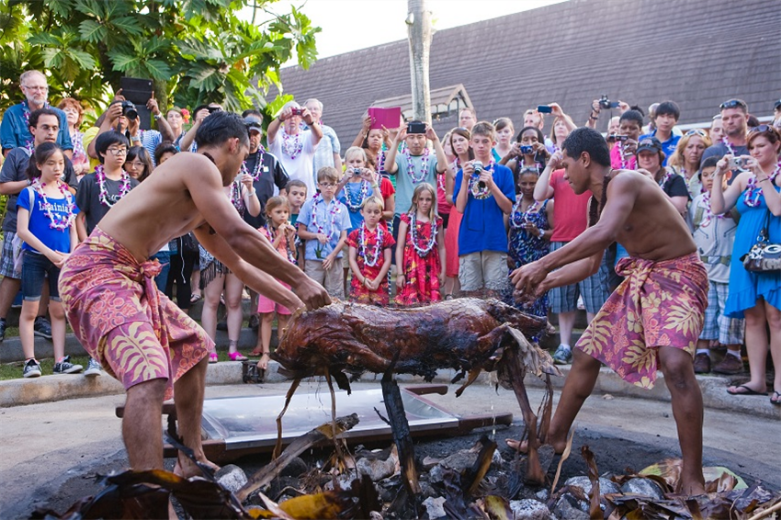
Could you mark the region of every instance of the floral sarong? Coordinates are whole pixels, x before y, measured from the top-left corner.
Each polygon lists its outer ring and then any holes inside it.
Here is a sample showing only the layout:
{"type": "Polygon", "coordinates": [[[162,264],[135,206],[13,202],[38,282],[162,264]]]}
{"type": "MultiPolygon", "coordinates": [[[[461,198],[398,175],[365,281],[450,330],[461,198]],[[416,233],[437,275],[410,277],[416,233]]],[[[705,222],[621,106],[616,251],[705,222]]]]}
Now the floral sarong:
{"type": "Polygon", "coordinates": [[[66,315],[76,336],[92,358],[98,360],[109,374],[122,382],[126,389],[143,382],[159,378],[167,379],[166,399],[173,397],[173,383],[207,356],[214,343],[197,323],[157,290],[154,279],[162,267],[156,260],[139,263],[128,250],[103,231],[96,227],[88,239],[78,246],[68,258],[61,271],[59,289],[66,315]]]}
{"type": "Polygon", "coordinates": [[[707,305],[708,280],[705,268],[696,253],[673,259],[657,262],[635,258],[621,258],[616,268],[617,273],[626,278],[602,307],[579,340],[575,347],[610,367],[626,381],[643,388],[651,389],[656,379],[659,346],[679,347],[694,356],[696,344],[704,323],[704,312],[707,305]]]}

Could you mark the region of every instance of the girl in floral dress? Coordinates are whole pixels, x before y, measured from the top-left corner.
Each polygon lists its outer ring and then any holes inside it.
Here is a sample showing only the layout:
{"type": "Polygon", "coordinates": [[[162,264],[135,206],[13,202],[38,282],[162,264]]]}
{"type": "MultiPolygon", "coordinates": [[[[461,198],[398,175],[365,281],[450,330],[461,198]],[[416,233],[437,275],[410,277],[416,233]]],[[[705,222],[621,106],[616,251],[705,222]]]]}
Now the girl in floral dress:
{"type": "MultiPolygon", "coordinates": [[[[539,204],[533,197],[534,189],[538,179],[538,172],[536,168],[528,168],[520,172],[518,185],[520,192],[509,218],[510,231],[509,236],[509,248],[508,265],[510,272],[524,265],[538,260],[549,252],[549,240],[553,232],[553,205],[549,205],[547,200],[539,204]]],[[[548,299],[546,294],[532,302],[513,302],[513,305],[522,311],[533,315],[546,317],[548,313],[548,299]]]]}
{"type": "Polygon", "coordinates": [[[392,234],[385,227],[380,224],[383,213],[383,200],[376,196],[372,196],[364,200],[361,210],[363,221],[359,226],[350,233],[347,242],[349,249],[349,264],[353,274],[350,291],[350,300],[362,303],[384,306],[388,305],[389,301],[387,274],[391,266],[392,250],[395,244],[392,234]]]}
{"type": "Polygon", "coordinates": [[[432,303],[440,300],[440,286],[444,274],[445,256],[444,238],[441,219],[436,213],[436,192],[433,186],[427,183],[417,185],[413,193],[411,207],[408,213],[401,216],[396,254],[397,266],[401,267],[397,279],[396,286],[397,290],[396,303],[406,306],[432,303]]]}

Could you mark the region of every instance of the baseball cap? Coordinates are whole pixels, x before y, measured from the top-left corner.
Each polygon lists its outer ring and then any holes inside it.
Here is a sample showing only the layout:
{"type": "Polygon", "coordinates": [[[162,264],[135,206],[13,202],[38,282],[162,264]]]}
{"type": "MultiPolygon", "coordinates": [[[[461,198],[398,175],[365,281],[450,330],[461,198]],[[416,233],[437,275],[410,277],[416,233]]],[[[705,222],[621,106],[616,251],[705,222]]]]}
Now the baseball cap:
{"type": "Polygon", "coordinates": [[[250,115],[244,118],[244,122],[247,127],[248,131],[255,130],[262,133],[262,123],[261,119],[256,116],[250,115]]]}
{"type": "Polygon", "coordinates": [[[640,141],[636,150],[636,153],[640,153],[641,151],[645,151],[662,152],[662,147],[661,142],[655,137],[646,137],[640,141]]]}

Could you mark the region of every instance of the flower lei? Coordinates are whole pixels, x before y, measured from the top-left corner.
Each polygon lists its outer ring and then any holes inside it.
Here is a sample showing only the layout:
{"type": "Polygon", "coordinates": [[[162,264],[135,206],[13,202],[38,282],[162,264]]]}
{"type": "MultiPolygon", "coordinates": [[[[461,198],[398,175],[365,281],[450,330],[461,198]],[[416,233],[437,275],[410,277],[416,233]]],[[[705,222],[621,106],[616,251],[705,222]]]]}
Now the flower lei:
{"type": "Polygon", "coordinates": [[[365,199],[368,197],[370,187],[370,183],[363,179],[360,182],[360,189],[358,202],[355,202],[350,186],[350,182],[346,183],[344,188],[345,194],[346,204],[351,212],[358,212],[365,199]]]}
{"type": "Polygon", "coordinates": [[[259,149],[259,155],[258,160],[254,168],[252,173],[250,173],[246,166],[247,162],[245,161],[242,162],[241,171],[242,174],[249,174],[252,176],[253,180],[257,182],[260,178],[261,173],[263,166],[263,162],[265,151],[264,147],[261,145],[259,149]]]}
{"type": "Polygon", "coordinates": [[[675,175],[679,175],[674,172],[670,170],[666,169],[666,173],[664,177],[658,182],[658,184],[662,189],[668,181],[675,175]]]}
{"type": "Polygon", "coordinates": [[[716,216],[711,212],[710,196],[710,192],[704,192],[702,197],[698,203],[699,207],[704,209],[703,216],[702,221],[701,219],[700,227],[704,228],[708,227],[711,222],[713,218],[722,219],[729,217],[731,213],[727,212],[716,216]]]}
{"type": "MultiPolygon", "coordinates": [[[[31,113],[29,106],[26,100],[21,103],[22,107],[22,116],[25,124],[24,127],[25,129],[29,129],[29,120],[31,113]]],[[[30,149],[34,142],[34,138],[31,138],[27,140],[24,146],[30,149]]],[[[43,107],[49,109],[50,107],[49,103],[45,102],[43,107]]]]}
{"type": "Polygon", "coordinates": [[[479,180],[480,174],[483,170],[487,170],[493,173],[494,167],[494,163],[493,161],[485,168],[481,163],[476,161],[474,164],[475,166],[475,170],[469,181],[469,189],[474,198],[480,200],[487,199],[490,195],[490,187],[485,183],[483,183],[483,187],[480,186],[481,184],[479,180]]]}
{"type": "MultiPolygon", "coordinates": [[[[110,203],[108,199],[108,192],[105,185],[106,176],[103,165],[98,165],[95,170],[99,188],[99,201],[101,205],[111,208],[116,203],[110,203]]],[[[122,169],[121,179],[122,183],[120,187],[120,191],[118,201],[125,197],[130,190],[130,176],[122,169]]]]}
{"type": "MultiPolygon", "coordinates": [[[[756,207],[760,205],[760,198],[762,194],[762,189],[757,186],[756,176],[752,174],[749,179],[744,196],[744,202],[749,207],[756,207]]],[[[772,183],[780,172],[781,165],[778,163],[774,171],[768,178],[772,183]]]]}
{"type": "Polygon", "coordinates": [[[376,226],[376,243],[372,254],[370,257],[368,250],[368,242],[366,239],[366,233],[368,230],[365,222],[362,222],[359,234],[359,247],[358,251],[359,255],[363,257],[365,266],[370,267],[376,267],[380,259],[380,254],[382,249],[383,237],[383,230],[382,226],[376,226]]]}
{"type": "Polygon", "coordinates": [[[620,142],[620,157],[621,161],[620,166],[621,169],[626,169],[627,167],[627,162],[625,154],[625,147],[624,142],[620,142]]]}
{"type": "Polygon", "coordinates": [[[317,221],[316,213],[318,204],[325,202],[321,194],[316,194],[313,198],[313,202],[310,219],[310,223],[315,225],[317,231],[314,233],[323,233],[330,239],[334,233],[337,217],[340,212],[340,204],[333,204],[328,214],[330,221],[327,229],[320,225],[317,221]]]}
{"type": "Polygon", "coordinates": [[[422,182],[426,177],[428,173],[428,168],[430,151],[427,147],[424,151],[422,158],[422,167],[420,176],[416,173],[409,150],[405,149],[403,153],[407,161],[407,172],[411,179],[414,185],[422,182]]]}
{"type": "Polygon", "coordinates": [[[376,171],[379,173],[383,171],[384,164],[385,158],[385,144],[382,144],[380,150],[377,154],[376,161],[376,171]]]}
{"type": "MultiPolygon", "coordinates": [[[[292,263],[292,264],[296,264],[296,252],[292,249],[287,237],[283,234],[282,240],[285,240],[285,245],[287,257],[288,261],[292,263]]],[[[276,240],[277,233],[279,233],[272,223],[267,223],[265,227],[268,233],[272,243],[276,240]]]]}
{"type": "Polygon", "coordinates": [[[292,159],[290,160],[295,160],[303,150],[303,143],[300,139],[300,133],[296,134],[293,136],[289,135],[283,128],[282,131],[283,142],[282,147],[282,151],[292,159]],[[293,139],[293,144],[288,143],[291,138],[293,139]]]}
{"type": "Polygon", "coordinates": [[[524,223],[528,221],[528,216],[531,214],[536,212],[539,203],[536,201],[529,205],[526,211],[522,212],[521,209],[523,198],[519,198],[517,202],[514,205],[509,219],[509,223],[512,228],[517,229],[522,228],[524,223]]]}
{"type": "Polygon", "coordinates": [[[735,156],[735,152],[726,136],[721,139],[721,140],[723,144],[727,149],[729,153],[729,155],[734,156],[735,156]]]}
{"type": "Polygon", "coordinates": [[[63,197],[66,201],[67,215],[63,217],[59,217],[53,213],[53,205],[49,202],[44,190],[46,183],[41,183],[40,179],[36,179],[32,184],[32,188],[41,196],[43,203],[44,214],[50,221],[49,228],[63,231],[69,229],[75,219],[76,214],[74,212],[75,205],[71,194],[63,187],[63,183],[57,181],[57,186],[63,197]]]}
{"type": "Polygon", "coordinates": [[[231,203],[237,210],[242,215],[244,208],[244,202],[242,198],[241,185],[240,181],[234,181],[231,186],[230,199],[231,203]]]}
{"type": "Polygon", "coordinates": [[[417,234],[417,219],[416,212],[410,213],[410,239],[415,251],[419,257],[424,258],[432,251],[436,243],[437,225],[435,221],[430,221],[430,229],[431,235],[425,247],[421,247],[419,244],[420,240],[417,234]]]}

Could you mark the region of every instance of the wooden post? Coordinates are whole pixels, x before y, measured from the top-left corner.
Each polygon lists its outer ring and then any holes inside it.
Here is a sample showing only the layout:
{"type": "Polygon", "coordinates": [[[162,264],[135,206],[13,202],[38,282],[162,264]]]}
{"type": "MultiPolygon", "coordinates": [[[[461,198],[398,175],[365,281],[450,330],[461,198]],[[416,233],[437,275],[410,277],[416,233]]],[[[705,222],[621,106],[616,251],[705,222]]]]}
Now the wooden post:
{"type": "Polygon", "coordinates": [[[414,119],[431,124],[430,94],[429,79],[429,54],[432,37],[431,14],[427,9],[426,0],[408,0],[408,16],[406,20],[408,27],[408,33],[410,52],[411,88],[414,119]]]}

